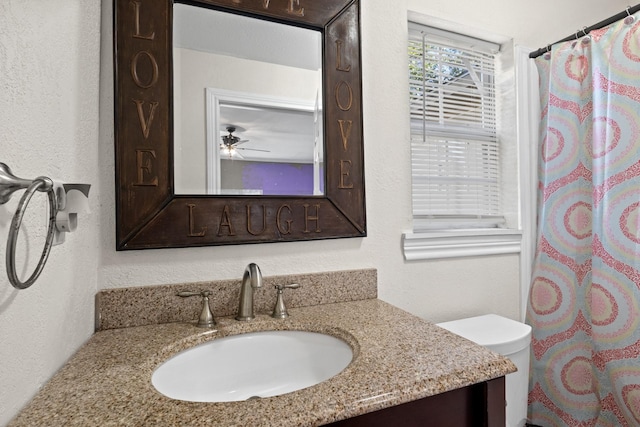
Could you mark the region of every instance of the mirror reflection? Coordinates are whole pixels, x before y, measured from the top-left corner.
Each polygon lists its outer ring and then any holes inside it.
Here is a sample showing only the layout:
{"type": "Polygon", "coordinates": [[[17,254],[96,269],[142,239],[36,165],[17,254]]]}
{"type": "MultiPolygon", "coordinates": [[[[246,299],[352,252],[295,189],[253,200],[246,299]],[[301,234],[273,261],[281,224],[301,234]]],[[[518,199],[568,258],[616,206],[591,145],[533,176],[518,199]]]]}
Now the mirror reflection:
{"type": "Polygon", "coordinates": [[[174,182],[176,194],[261,195],[320,195],[324,193],[322,90],[322,38],[320,32],[208,9],[175,3],[174,9],[173,47],[174,95],[174,182]]]}

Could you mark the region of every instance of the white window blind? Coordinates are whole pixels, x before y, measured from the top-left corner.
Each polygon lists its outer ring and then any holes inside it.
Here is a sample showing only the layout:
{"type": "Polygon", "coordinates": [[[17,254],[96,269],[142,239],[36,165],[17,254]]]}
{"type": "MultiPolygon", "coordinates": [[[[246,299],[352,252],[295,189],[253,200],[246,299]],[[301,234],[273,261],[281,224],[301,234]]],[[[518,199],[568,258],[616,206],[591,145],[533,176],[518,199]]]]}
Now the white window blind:
{"type": "Polygon", "coordinates": [[[496,45],[426,27],[411,23],[408,43],[409,65],[412,166],[412,188],[414,228],[459,228],[496,227],[504,222],[501,210],[500,189],[500,147],[496,132],[496,111],[494,73],[496,45]]]}

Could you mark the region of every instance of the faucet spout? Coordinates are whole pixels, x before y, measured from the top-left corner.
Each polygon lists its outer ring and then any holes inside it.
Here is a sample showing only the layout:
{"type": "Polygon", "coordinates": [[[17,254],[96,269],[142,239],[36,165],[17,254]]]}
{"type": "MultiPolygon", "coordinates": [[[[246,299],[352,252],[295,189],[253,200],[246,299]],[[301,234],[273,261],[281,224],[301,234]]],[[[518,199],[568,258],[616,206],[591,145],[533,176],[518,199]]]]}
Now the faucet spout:
{"type": "Polygon", "coordinates": [[[250,263],[245,269],[242,280],[238,313],[235,320],[244,321],[252,320],[255,317],[253,299],[254,290],[262,287],[262,275],[260,269],[256,263],[250,263]]]}

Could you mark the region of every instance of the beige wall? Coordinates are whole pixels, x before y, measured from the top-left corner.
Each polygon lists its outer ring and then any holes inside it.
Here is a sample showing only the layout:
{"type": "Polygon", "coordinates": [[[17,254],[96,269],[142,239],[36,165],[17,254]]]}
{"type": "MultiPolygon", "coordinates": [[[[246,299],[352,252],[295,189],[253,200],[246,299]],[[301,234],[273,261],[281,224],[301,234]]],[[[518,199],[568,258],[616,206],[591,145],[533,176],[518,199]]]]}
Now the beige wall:
{"type": "MultiPolygon", "coordinates": [[[[93,332],[93,300],[98,284],[98,274],[102,249],[99,239],[103,212],[100,206],[101,194],[99,171],[111,174],[113,161],[99,162],[99,148],[100,0],[76,0],[0,0],[0,162],[8,164],[16,175],[26,178],[46,175],[68,182],[87,182],[92,184],[90,204],[92,214],[80,215],[78,231],[68,234],[66,243],[53,248],[40,278],[30,289],[15,291],[7,279],[4,263],[9,224],[23,192],[15,193],[10,202],[0,206],[0,384],[0,425],[4,425],[63,364],[93,332]]],[[[25,280],[34,268],[42,250],[47,223],[46,198],[38,192],[28,207],[18,241],[18,270],[25,280]]]]}
{"type": "MultiPolygon", "coordinates": [[[[0,425],[5,424],[92,333],[93,296],[98,289],[212,279],[239,278],[247,262],[257,262],[265,275],[374,267],[379,271],[379,297],[434,322],[492,311],[513,318],[519,317],[518,255],[407,263],[402,259],[400,235],[410,229],[409,148],[396,144],[389,150],[389,141],[408,140],[408,119],[405,47],[407,8],[483,31],[513,38],[516,44],[538,48],[625,9],[625,0],[572,0],[558,1],[489,0],[485,1],[413,0],[367,0],[362,2],[364,121],[368,231],[368,238],[260,245],[124,252],[114,252],[115,223],[113,162],[113,83],[111,51],[111,0],[0,0],[0,161],[8,163],[18,175],[31,178],[44,173],[64,179],[91,182],[91,214],[81,218],[78,229],[63,246],[54,247],[41,279],[29,290],[17,292],[10,287],[3,268],[0,275],[0,425]],[[104,37],[100,42],[100,20],[104,37]]],[[[34,257],[40,250],[39,234],[44,224],[42,204],[35,203],[21,241],[34,257]]],[[[3,255],[10,222],[17,200],[0,207],[0,250],[3,255]]]]}

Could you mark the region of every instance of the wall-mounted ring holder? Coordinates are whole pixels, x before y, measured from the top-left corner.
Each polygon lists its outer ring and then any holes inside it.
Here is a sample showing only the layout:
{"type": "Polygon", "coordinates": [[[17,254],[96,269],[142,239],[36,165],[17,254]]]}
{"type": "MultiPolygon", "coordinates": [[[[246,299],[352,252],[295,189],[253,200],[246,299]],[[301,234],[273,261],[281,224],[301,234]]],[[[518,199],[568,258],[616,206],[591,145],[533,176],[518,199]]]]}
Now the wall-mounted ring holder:
{"type": "Polygon", "coordinates": [[[7,274],[10,282],[16,289],[25,289],[29,287],[37,280],[43,269],[53,245],[64,241],[64,232],[74,231],[77,223],[77,212],[87,210],[86,203],[88,196],[90,185],[86,184],[57,184],[50,178],[43,176],[38,177],[33,180],[23,179],[15,176],[7,165],[0,162],[0,204],[7,203],[15,191],[26,189],[18,205],[10,226],[6,254],[6,264],[7,274]],[[36,191],[47,192],[49,204],[49,224],[44,247],[38,263],[34,271],[26,281],[22,282],[17,276],[15,264],[15,257],[17,238],[26,207],[36,191]]]}

